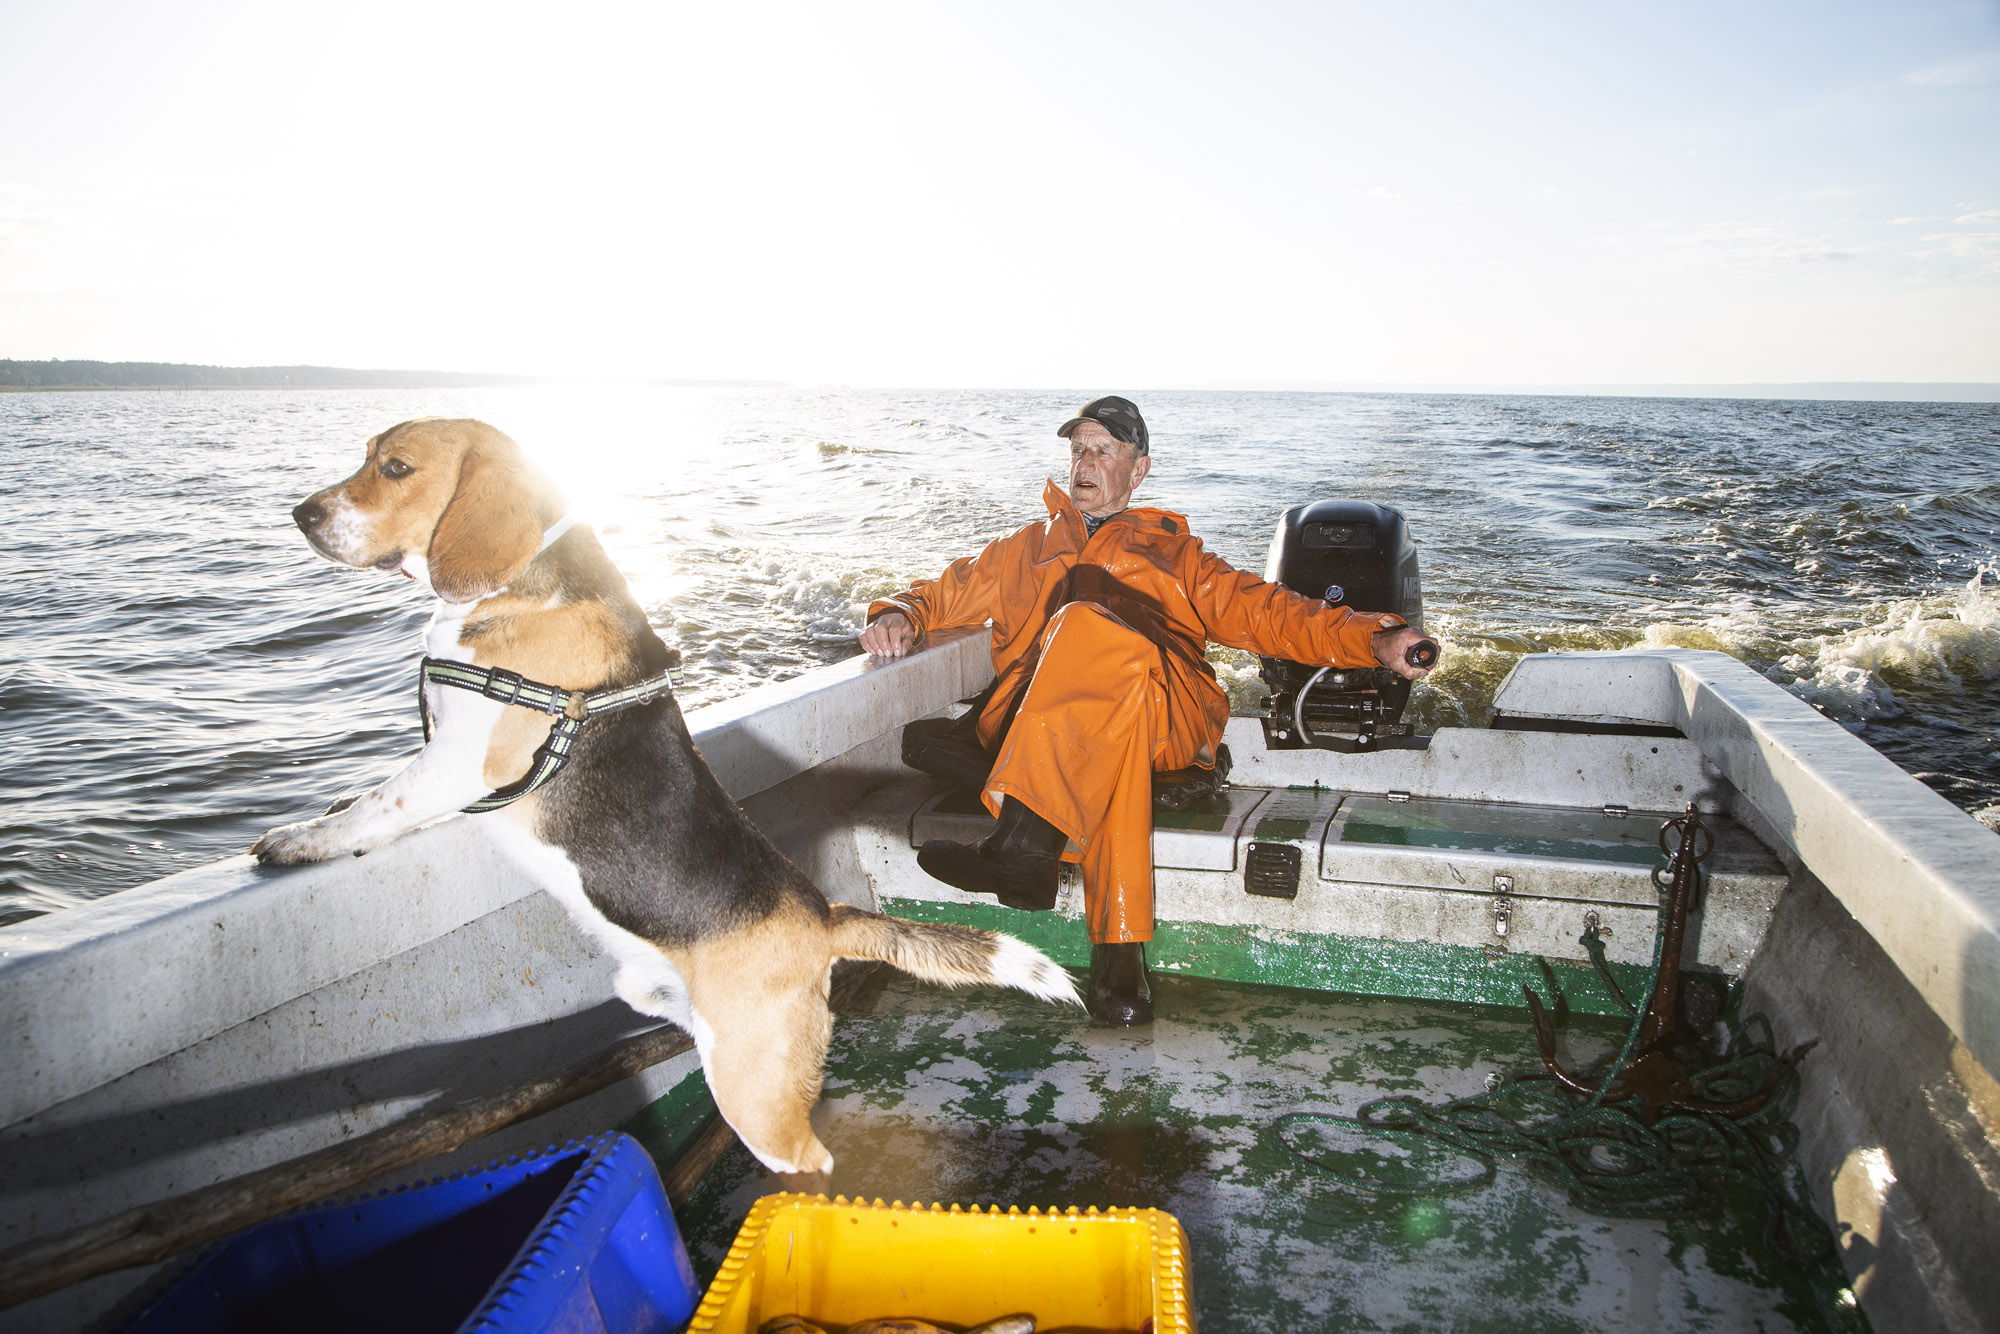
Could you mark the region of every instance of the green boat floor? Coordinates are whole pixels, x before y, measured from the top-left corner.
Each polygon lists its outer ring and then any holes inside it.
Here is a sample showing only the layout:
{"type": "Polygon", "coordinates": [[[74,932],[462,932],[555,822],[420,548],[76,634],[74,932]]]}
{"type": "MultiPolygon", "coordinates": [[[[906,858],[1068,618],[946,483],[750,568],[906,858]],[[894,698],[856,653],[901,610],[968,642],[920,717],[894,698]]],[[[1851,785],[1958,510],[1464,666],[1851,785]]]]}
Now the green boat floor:
{"type": "MultiPolygon", "coordinates": [[[[1206,1333],[1323,1331],[1857,1330],[1864,1327],[1825,1268],[1809,1276],[1766,1251],[1762,1200],[1753,1195],[1714,1219],[1667,1222],[1593,1217],[1504,1161],[1492,1185],[1465,1194],[1372,1198],[1345,1189],[1291,1156],[1273,1137],[1276,1119],[1292,1111],[1352,1113],[1375,1096],[1408,1091],[1433,1100],[1480,1092],[1488,1073],[1535,1066],[1533,1031],[1520,1011],[1420,1000],[1371,998],[1173,977],[1156,978],[1156,1023],[1144,1029],[1093,1028],[1081,1012],[990,990],[954,994],[885,974],[837,1018],[816,1129],[836,1159],[830,1178],[776,1178],[736,1144],[678,1212],[698,1277],[709,1282],[754,1200],[786,1188],[909,1202],[1056,1207],[1155,1206],[1176,1215],[1189,1235],[1198,1323],[1206,1333]]],[[[1619,1023],[1577,1017],[1561,1039],[1578,1063],[1609,1054],[1624,1031],[1619,1023]]]]}

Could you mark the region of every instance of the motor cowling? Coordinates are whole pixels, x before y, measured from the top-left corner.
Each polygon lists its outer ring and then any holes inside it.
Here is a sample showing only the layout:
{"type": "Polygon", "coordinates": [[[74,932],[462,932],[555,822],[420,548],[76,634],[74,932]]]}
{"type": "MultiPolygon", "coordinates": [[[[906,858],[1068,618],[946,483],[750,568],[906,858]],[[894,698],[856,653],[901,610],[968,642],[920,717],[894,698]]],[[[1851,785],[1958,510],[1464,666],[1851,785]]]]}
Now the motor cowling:
{"type": "MultiPolygon", "coordinates": [[[[1418,554],[1401,511],[1365,501],[1330,499],[1288,509],[1280,516],[1268,555],[1265,578],[1306,596],[1362,611],[1393,613],[1422,630],[1422,604],[1418,554]]],[[[1412,684],[1384,667],[1330,668],[1265,657],[1259,672],[1273,696],[1263,724],[1269,749],[1319,748],[1350,752],[1374,749],[1385,739],[1410,736],[1412,728],[1400,721],[1412,684]]]]}

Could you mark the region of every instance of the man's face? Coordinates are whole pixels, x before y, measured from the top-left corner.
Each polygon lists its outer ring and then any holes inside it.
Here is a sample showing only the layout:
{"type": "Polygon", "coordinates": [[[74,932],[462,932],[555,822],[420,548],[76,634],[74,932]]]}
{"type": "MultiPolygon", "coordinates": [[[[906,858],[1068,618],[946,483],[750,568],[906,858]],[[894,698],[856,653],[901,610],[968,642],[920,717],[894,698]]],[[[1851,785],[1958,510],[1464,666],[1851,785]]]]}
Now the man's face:
{"type": "Polygon", "coordinates": [[[1150,471],[1150,457],[1137,453],[1137,447],[1120,441],[1098,422],[1084,421],[1071,434],[1070,497],[1081,513],[1091,517],[1108,517],[1126,508],[1134,491],[1150,471]]]}

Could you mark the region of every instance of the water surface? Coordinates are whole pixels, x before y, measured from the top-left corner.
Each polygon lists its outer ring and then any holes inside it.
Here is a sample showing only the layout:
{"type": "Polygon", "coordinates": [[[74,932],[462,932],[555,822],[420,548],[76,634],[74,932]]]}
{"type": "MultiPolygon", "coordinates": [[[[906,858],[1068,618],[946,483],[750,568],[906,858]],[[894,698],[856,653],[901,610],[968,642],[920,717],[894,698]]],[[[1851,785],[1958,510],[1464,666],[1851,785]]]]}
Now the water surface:
{"type": "MultiPolygon", "coordinates": [[[[367,436],[413,415],[479,415],[509,432],[545,464],[600,533],[660,631],[688,657],[685,703],[699,706],[849,655],[865,603],[1039,515],[1042,478],[1066,464],[1053,430],[1085,392],[550,387],[453,391],[177,391],[0,394],[0,736],[0,922],[57,909],[245,848],[267,826],[317,813],[334,794],[381,778],[418,747],[414,672],[429,598],[407,580],[334,566],[311,553],[288,518],[297,499],[353,470],[367,436]]],[[[1138,499],[1180,511],[1225,559],[1260,571],[1278,510],[1306,500],[1345,495],[1402,507],[1421,546],[1428,624],[1449,646],[1441,668],[1413,699],[1423,726],[1485,722],[1493,690],[1523,652],[1674,644],[1730,652],[1835,718],[1963,808],[2000,822],[2000,405],[1402,395],[1184,392],[1136,394],[1153,430],[1155,469],[1138,499]]],[[[1256,707],[1254,668],[1219,653],[1241,709],[1256,707]]]]}

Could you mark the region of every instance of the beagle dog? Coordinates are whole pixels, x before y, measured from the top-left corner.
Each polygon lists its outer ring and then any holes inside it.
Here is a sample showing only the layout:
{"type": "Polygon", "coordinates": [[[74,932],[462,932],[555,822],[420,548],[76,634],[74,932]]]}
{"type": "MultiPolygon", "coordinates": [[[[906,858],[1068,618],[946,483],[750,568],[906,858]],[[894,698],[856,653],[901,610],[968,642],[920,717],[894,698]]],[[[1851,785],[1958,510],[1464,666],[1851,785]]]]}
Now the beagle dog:
{"type": "Polygon", "coordinates": [[[504,433],[477,420],[414,419],[371,438],[361,470],[298,504],[292,515],[313,547],[334,561],[426,581],[439,600],[426,634],[427,743],[407,768],[334,813],[267,831],[250,850],[261,863],[284,865],[364,853],[422,825],[474,806],[505,848],[619,964],[615,992],[636,1010],[674,1022],[692,1035],[719,1111],[754,1154],[774,1172],[829,1171],[833,1159],[809,1126],[830,1033],[829,976],[835,959],[880,960],[937,985],[1007,985],[1052,1002],[1079,1003],[1073,980],[1045,955],[1006,935],[892,918],[829,902],[745,817],[696,751],[664,675],[678,657],[657,635],[588,527],[568,525],[559,496],[504,433]],[[548,778],[546,757],[567,730],[566,762],[548,778]],[[523,707],[523,686],[547,686],[536,707],[523,707]]]}

